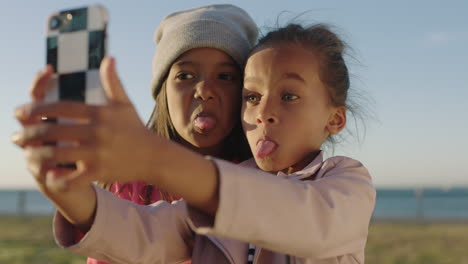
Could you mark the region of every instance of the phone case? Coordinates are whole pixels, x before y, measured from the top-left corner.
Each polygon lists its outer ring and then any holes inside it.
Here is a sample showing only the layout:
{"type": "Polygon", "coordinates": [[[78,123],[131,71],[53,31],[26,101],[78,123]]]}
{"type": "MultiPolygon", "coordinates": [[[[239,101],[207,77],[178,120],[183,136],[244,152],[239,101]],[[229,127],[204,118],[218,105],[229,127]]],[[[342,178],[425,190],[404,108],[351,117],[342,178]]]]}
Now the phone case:
{"type": "Polygon", "coordinates": [[[106,104],[106,97],[102,88],[99,75],[99,66],[106,53],[107,47],[106,29],[108,22],[108,17],[106,9],[101,6],[97,5],[80,8],[60,11],[50,15],[47,21],[47,38],[46,45],[47,49],[46,62],[54,67],[54,75],[52,79],[51,87],[48,91],[45,98],[45,102],[53,102],[63,100],[67,100],[80,101],[89,104],[106,104]]]}

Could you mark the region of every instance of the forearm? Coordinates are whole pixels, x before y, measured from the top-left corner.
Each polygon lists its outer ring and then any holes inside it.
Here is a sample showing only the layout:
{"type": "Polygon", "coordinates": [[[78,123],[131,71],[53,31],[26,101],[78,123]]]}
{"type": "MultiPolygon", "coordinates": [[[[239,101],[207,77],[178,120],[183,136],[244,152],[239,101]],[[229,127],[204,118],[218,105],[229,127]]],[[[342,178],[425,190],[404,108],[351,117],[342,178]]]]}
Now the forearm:
{"type": "MultiPolygon", "coordinates": [[[[370,176],[362,165],[353,162],[336,167],[326,176],[319,176],[319,180],[313,182],[293,180],[277,177],[258,170],[247,168],[217,160],[218,167],[220,171],[219,205],[213,227],[201,226],[197,232],[204,235],[216,235],[252,243],[267,249],[296,256],[324,258],[363,250],[366,239],[368,226],[375,200],[375,192],[371,184],[370,176]]],[[[330,169],[324,168],[320,172],[326,172],[330,169]]]]}
{"type": "Polygon", "coordinates": [[[149,157],[148,161],[150,173],[147,174],[144,180],[149,183],[153,184],[167,191],[178,195],[184,198],[187,203],[211,215],[215,215],[218,205],[219,188],[217,170],[215,164],[201,155],[189,150],[174,142],[155,137],[154,140],[159,140],[153,144],[160,147],[158,149],[152,148],[146,157],[149,157]]]}

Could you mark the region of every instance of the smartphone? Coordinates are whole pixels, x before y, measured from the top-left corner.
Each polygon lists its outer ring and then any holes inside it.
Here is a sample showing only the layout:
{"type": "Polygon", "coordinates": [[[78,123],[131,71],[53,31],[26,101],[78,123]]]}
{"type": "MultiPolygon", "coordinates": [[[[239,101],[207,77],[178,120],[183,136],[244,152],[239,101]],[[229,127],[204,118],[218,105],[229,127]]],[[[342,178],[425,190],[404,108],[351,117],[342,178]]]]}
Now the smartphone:
{"type": "MultiPolygon", "coordinates": [[[[99,72],[99,67],[107,51],[107,33],[108,15],[106,10],[103,6],[97,5],[59,11],[51,14],[47,19],[46,50],[46,64],[52,64],[54,71],[50,84],[51,86],[47,90],[44,100],[46,102],[55,102],[65,100],[82,102],[88,104],[105,104],[107,100],[101,84],[99,72]]],[[[55,123],[78,122],[70,120],[42,117],[42,121],[55,123]]],[[[60,163],[55,166],[62,168],[76,169],[76,164],[72,163],[60,163]]],[[[66,142],[45,142],[46,145],[64,145],[69,144],[66,142]]]]}
{"type": "Polygon", "coordinates": [[[89,104],[106,104],[106,98],[101,83],[99,75],[99,67],[107,51],[107,33],[108,15],[106,10],[103,6],[97,5],[54,12],[50,15],[47,20],[46,55],[46,63],[52,65],[54,69],[54,74],[52,78],[52,85],[46,94],[45,99],[46,102],[54,102],[62,100],[80,101],[89,104]]]}

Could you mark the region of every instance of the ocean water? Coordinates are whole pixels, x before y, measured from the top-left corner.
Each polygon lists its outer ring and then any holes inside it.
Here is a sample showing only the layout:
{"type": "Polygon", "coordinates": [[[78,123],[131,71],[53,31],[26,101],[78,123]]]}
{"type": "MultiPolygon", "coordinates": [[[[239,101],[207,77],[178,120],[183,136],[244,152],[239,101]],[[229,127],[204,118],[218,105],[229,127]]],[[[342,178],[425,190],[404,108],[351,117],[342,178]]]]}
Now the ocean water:
{"type": "Polygon", "coordinates": [[[54,207],[45,196],[42,195],[39,191],[35,190],[0,190],[0,214],[40,214],[45,215],[54,213],[54,207]]]}
{"type": "MultiPolygon", "coordinates": [[[[429,188],[427,189],[377,189],[377,199],[373,217],[376,220],[468,220],[468,188],[459,188],[445,189],[429,188]]],[[[54,212],[54,207],[39,191],[33,190],[0,190],[0,214],[36,214],[49,215],[54,212]]]]}
{"type": "Polygon", "coordinates": [[[424,189],[377,189],[377,196],[376,207],[373,216],[374,219],[411,219],[420,220],[424,219],[429,220],[468,220],[468,188],[456,188],[446,189],[428,188],[424,189]]]}

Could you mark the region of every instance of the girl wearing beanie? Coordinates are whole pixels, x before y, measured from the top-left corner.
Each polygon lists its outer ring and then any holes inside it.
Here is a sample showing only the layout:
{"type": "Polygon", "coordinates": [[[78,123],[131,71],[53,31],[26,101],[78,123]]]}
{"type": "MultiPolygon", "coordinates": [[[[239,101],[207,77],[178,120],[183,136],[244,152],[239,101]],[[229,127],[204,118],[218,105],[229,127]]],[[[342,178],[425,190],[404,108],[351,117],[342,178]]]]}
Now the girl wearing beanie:
{"type": "MultiPolygon", "coordinates": [[[[257,37],[257,27],[249,15],[241,8],[231,5],[211,5],[177,12],[168,16],[161,22],[154,35],[154,40],[157,47],[153,62],[152,95],[156,103],[152,114],[147,124],[148,129],[162,137],[172,140],[196,152],[228,160],[237,163],[252,156],[240,127],[240,95],[242,86],[242,70],[247,56],[257,37]]],[[[125,183],[100,181],[98,185],[110,191],[119,197],[141,205],[148,205],[160,200],[171,202],[179,197],[140,181],[125,183]]],[[[48,78],[51,72],[47,71],[39,75],[37,85],[48,78]]],[[[88,258],[87,264],[105,263],[92,258],[88,258]]],[[[128,151],[132,152],[138,146],[131,146],[128,151]]],[[[77,240],[84,235],[77,231],[77,240]]],[[[42,89],[33,86],[33,90],[42,89]]]]}

